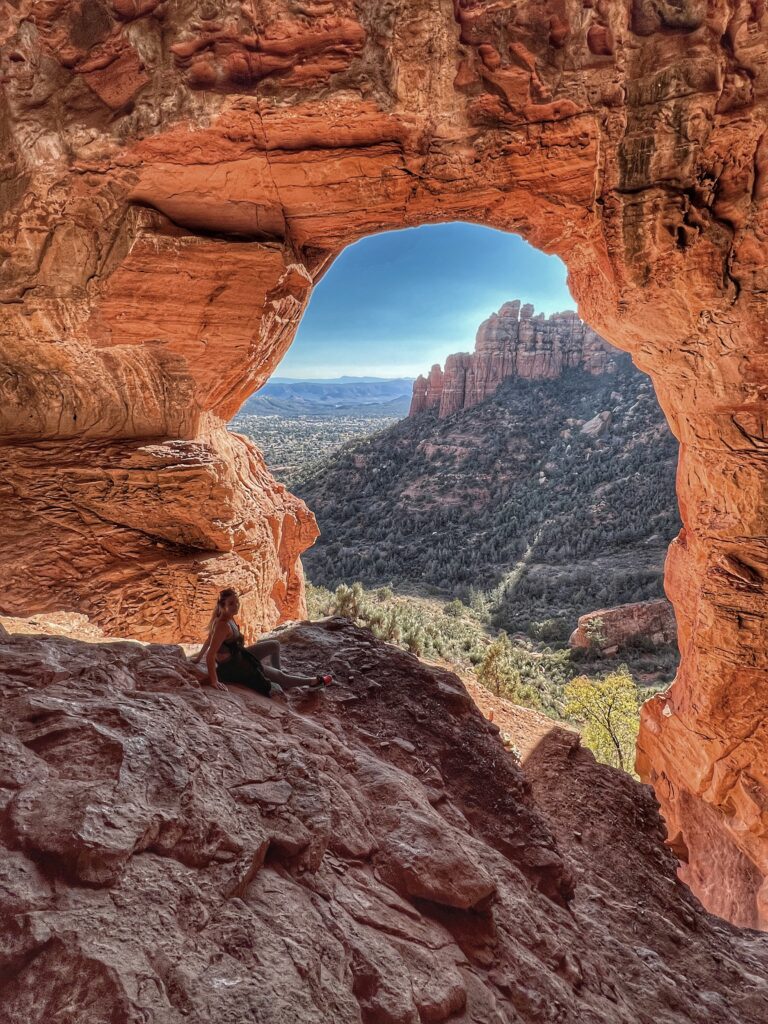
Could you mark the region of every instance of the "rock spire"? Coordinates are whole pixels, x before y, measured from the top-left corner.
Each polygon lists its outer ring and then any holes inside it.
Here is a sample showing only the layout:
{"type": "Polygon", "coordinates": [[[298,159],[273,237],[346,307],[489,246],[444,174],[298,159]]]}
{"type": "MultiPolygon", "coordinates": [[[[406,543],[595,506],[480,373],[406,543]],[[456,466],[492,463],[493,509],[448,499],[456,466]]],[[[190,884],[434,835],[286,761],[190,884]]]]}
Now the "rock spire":
{"type": "Polygon", "coordinates": [[[420,376],[415,380],[410,415],[416,415],[428,409],[437,408],[440,419],[478,404],[495,392],[503,380],[509,377],[529,379],[553,379],[569,368],[581,368],[593,374],[614,372],[622,355],[580,319],[575,311],[558,312],[545,319],[544,313],[535,314],[533,305],[516,300],[505,304],[480,325],[477,333],[474,353],[459,353],[448,356],[443,372],[436,363],[427,378],[420,376]]]}

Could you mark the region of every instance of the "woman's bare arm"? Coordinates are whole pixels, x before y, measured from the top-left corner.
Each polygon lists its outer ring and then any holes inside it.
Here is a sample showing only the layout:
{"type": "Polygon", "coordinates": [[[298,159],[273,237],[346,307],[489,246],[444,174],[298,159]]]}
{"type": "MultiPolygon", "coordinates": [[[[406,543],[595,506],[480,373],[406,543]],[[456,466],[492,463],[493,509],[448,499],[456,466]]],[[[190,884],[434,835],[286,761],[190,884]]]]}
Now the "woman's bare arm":
{"type": "Polygon", "coordinates": [[[199,652],[190,659],[194,662],[199,662],[205,657],[210,645],[211,639],[210,633],[199,652]]]}
{"type": "Polygon", "coordinates": [[[218,689],[226,690],[226,686],[218,680],[216,656],[229,631],[228,624],[225,622],[218,623],[208,641],[208,647],[206,655],[206,665],[208,672],[209,683],[218,689]]]}

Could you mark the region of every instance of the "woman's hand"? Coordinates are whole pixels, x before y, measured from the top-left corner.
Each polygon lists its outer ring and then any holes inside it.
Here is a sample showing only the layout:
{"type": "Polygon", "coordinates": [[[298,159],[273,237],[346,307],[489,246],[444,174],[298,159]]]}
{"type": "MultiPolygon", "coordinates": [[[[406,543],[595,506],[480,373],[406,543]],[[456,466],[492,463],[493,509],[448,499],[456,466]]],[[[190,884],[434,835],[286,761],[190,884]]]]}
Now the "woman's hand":
{"type": "Polygon", "coordinates": [[[227,686],[216,678],[211,681],[211,685],[215,688],[224,692],[228,692],[227,686]]]}

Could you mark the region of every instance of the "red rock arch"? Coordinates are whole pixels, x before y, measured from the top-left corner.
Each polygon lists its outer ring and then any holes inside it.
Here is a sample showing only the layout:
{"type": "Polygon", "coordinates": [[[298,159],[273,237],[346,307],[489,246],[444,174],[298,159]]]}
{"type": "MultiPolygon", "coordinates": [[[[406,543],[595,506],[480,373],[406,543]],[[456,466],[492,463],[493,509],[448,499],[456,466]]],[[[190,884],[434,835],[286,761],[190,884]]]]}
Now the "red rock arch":
{"type": "Polygon", "coordinates": [[[240,584],[251,624],[268,624],[303,607],[299,554],[315,534],[311,513],[270,479],[254,446],[226,434],[224,423],[249,391],[265,380],[290,342],[313,282],[345,244],[375,230],[461,218],[515,232],[565,260],[582,316],[650,373],[681,448],[679,491],[684,530],[669,554],[667,584],[678,613],[683,663],[675,687],[646,710],[639,763],[662,801],[675,845],[688,859],[687,876],[712,908],[747,924],[765,920],[762,880],[768,873],[765,710],[766,459],[766,17],[756,0],[505,0],[396,0],[385,8],[371,0],[160,2],[156,0],[24,0],[0,13],[3,76],[0,265],[0,428],[6,471],[0,489],[3,605],[18,612],[76,606],[115,632],[166,640],[197,634],[220,581],[240,584]]]}

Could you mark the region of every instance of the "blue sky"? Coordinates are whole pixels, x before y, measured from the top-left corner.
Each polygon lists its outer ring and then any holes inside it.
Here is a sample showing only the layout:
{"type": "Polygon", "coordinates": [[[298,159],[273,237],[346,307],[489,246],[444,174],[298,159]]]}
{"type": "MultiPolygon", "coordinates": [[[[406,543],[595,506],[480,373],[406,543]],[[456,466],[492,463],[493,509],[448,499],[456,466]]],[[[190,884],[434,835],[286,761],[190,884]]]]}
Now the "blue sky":
{"type": "Polygon", "coordinates": [[[294,343],[276,371],[276,376],[325,378],[343,375],[415,376],[454,351],[472,351],[478,325],[506,301],[519,298],[546,313],[576,307],[567,289],[565,267],[558,258],[544,255],[516,236],[465,223],[451,223],[372,235],[346,248],[316,287],[294,343]]]}

